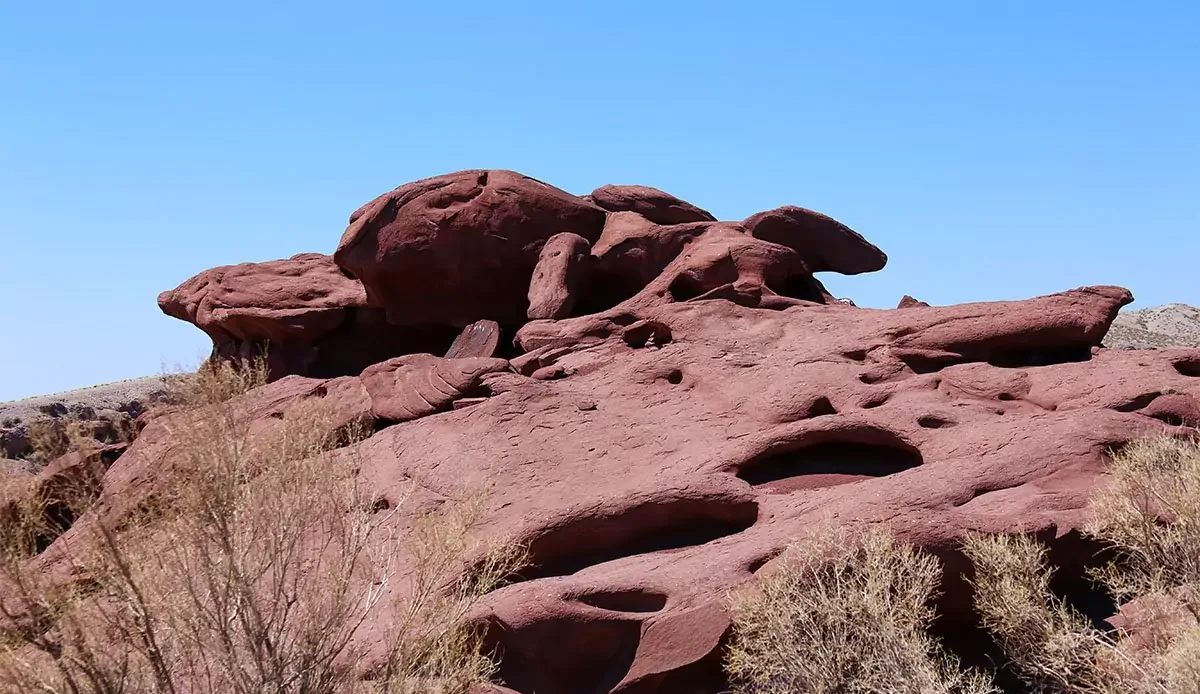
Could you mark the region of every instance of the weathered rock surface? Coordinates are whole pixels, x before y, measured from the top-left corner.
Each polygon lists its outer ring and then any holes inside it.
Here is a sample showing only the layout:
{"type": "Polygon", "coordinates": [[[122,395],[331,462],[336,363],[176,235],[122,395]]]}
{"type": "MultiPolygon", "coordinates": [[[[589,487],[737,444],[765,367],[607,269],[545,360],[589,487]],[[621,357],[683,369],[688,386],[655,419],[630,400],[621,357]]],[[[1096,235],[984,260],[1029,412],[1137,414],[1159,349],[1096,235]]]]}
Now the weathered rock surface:
{"type": "Polygon", "coordinates": [[[611,212],[634,212],[657,224],[677,224],[717,220],[710,213],[656,188],[634,185],[607,185],[594,190],[589,197],[597,205],[611,212]]]}
{"type": "Polygon", "coordinates": [[[389,321],[398,325],[449,324],[461,327],[480,319],[490,319],[506,325],[522,323],[526,318],[528,288],[542,246],[551,236],[568,231],[591,242],[598,238],[606,215],[602,209],[568,193],[512,171],[461,171],[407,184],[374,200],[353,216],[334,256],[339,266],[362,281],[371,303],[385,308],[389,321]]]}
{"type": "MultiPolygon", "coordinates": [[[[239,402],[265,432],[294,407],[316,397],[337,404],[338,426],[367,422],[374,435],[336,453],[352,456],[364,487],[376,491],[402,525],[465,487],[489,488],[481,533],[527,541],[531,558],[517,581],[489,596],[481,613],[506,688],[521,694],[721,692],[720,656],[730,628],[726,598],[814,524],[890,523],[897,533],[945,560],[943,624],[974,624],[959,542],[968,531],[1035,532],[1048,541],[1064,592],[1072,599],[1094,551],[1077,533],[1111,448],[1149,433],[1200,428],[1200,349],[1115,351],[1099,346],[1130,293],[1118,287],[1086,287],[1029,300],[874,310],[835,301],[811,274],[818,271],[863,272],[883,266],[883,253],[835,221],[799,208],[781,208],[740,222],[687,221],[659,214],[679,203],[621,188],[583,201],[509,172],[466,172],[403,186],[355,213],[338,257],[395,322],[421,321],[459,327],[484,318],[517,327],[508,360],[498,358],[498,323],[468,328],[450,357],[403,355],[332,380],[290,376],[248,394],[239,402]],[[597,277],[617,287],[604,295],[597,277]]],[[[116,517],[150,491],[174,453],[168,422],[153,421],[103,477],[104,498],[123,501],[95,509],[97,518],[116,517]]],[[[77,524],[38,559],[51,568],[68,552],[77,524]]],[[[383,630],[394,616],[382,611],[366,629],[383,630]]]]}
{"type": "Polygon", "coordinates": [[[469,396],[478,388],[486,374],[508,370],[509,364],[505,359],[483,358],[447,359],[421,354],[416,354],[395,358],[369,367],[361,374],[360,378],[371,400],[371,410],[375,418],[397,422],[407,421],[449,409],[456,400],[469,396]]]}
{"type": "Polygon", "coordinates": [[[216,267],[201,273],[159,296],[158,304],[165,314],[195,324],[214,341],[214,356],[229,359],[253,359],[265,356],[270,377],[277,378],[290,374],[323,377],[353,374],[376,362],[401,354],[428,351],[440,353],[458,331],[444,326],[395,326],[386,322],[382,308],[368,306],[363,285],[342,272],[329,256],[308,252],[283,260],[216,267]]]}
{"type": "Polygon", "coordinates": [[[516,172],[472,170],[416,181],[384,194],[355,211],[333,257],[310,253],[283,260],[212,268],[158,297],[163,312],[196,325],[213,339],[216,358],[249,359],[265,354],[272,379],[291,374],[324,378],[356,374],[371,364],[408,353],[444,354],[462,328],[484,320],[497,324],[496,353],[507,353],[502,335],[511,335],[528,320],[561,319],[597,312],[639,296],[640,304],[684,300],[709,293],[750,305],[783,307],[797,302],[829,303],[834,300],[812,273],[823,271],[858,273],[882,268],[887,258],[862,237],[829,217],[798,207],[786,207],[752,216],[744,222],[717,222],[711,214],[658,189],[641,186],[604,186],[580,198],[516,172]]]}
{"type": "Polygon", "coordinates": [[[849,275],[880,270],[886,263],[886,255],[855,231],[831,218],[811,210],[794,206],[785,206],[773,210],[757,213],[742,222],[752,236],[793,248],[802,258],[812,272],[831,271],[849,275]]]}

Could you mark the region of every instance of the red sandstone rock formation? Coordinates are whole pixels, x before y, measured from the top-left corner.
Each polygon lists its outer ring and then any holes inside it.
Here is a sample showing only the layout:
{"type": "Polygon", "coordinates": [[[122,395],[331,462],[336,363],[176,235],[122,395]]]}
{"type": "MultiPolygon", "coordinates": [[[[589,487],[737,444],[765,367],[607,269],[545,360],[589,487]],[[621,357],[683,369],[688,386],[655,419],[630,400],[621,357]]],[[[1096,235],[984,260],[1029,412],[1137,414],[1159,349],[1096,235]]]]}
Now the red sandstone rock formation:
{"type": "Polygon", "coordinates": [[[510,171],[466,171],[407,184],[374,200],[353,217],[334,256],[338,265],[362,281],[371,304],[384,307],[390,322],[399,325],[448,324],[461,327],[479,319],[491,319],[503,324],[519,324],[525,320],[530,280],[543,243],[554,235],[568,231],[590,241],[598,238],[606,214],[603,209],[539,181],[510,171]]]}
{"type": "Polygon", "coordinates": [[[368,306],[362,284],[342,273],[330,256],[308,252],[285,260],[217,267],[205,271],[157,297],[163,313],[193,323],[213,339],[215,357],[231,359],[252,359],[265,355],[272,379],[291,374],[325,377],[357,372],[369,365],[400,354],[443,350],[458,330],[442,325],[394,326],[385,321],[383,308],[368,306]]]}
{"type": "MultiPolygon", "coordinates": [[[[517,327],[510,359],[495,358],[497,327],[474,327],[463,335],[461,359],[403,355],[324,380],[291,376],[244,396],[241,403],[264,430],[309,397],[332,398],[344,422],[373,421],[376,434],[352,447],[362,482],[395,507],[419,478],[423,490],[451,491],[467,480],[486,480],[493,491],[485,518],[486,533],[527,540],[531,559],[518,582],[491,595],[483,613],[506,687],[524,694],[720,692],[719,658],[730,625],[725,598],[814,523],[890,523],[897,533],[946,561],[942,612],[948,625],[973,623],[958,542],[966,531],[1032,531],[1047,539],[1065,585],[1080,577],[1093,552],[1076,532],[1109,449],[1148,433],[1200,426],[1200,350],[1112,351],[1098,347],[1117,312],[1133,298],[1121,287],[1087,287],[1027,300],[931,307],[908,301],[902,310],[870,310],[835,302],[812,276],[813,271],[866,272],[883,266],[884,254],[840,223],[801,208],[784,207],[737,223],[690,220],[703,212],[654,189],[606,187],[591,194],[597,206],[509,172],[467,172],[406,185],[355,212],[336,259],[367,285],[367,300],[323,259],[208,271],[167,297],[163,308],[230,342],[270,337],[320,350],[349,312],[376,301],[395,323],[462,325],[484,317],[517,327]],[[256,277],[270,290],[237,289],[237,277],[256,277]]],[[[155,472],[172,463],[169,426],[153,422],[104,475],[105,498],[123,501],[96,510],[95,517],[118,516],[154,487],[155,472]]],[[[39,559],[54,566],[74,528],[39,559]]],[[[400,503],[397,523],[413,511],[400,503]]]]}
{"type": "Polygon", "coordinates": [[[657,224],[679,224],[704,221],[717,221],[710,213],[660,190],[651,187],[632,185],[607,185],[596,189],[589,196],[593,203],[611,212],[635,212],[657,224]]]}

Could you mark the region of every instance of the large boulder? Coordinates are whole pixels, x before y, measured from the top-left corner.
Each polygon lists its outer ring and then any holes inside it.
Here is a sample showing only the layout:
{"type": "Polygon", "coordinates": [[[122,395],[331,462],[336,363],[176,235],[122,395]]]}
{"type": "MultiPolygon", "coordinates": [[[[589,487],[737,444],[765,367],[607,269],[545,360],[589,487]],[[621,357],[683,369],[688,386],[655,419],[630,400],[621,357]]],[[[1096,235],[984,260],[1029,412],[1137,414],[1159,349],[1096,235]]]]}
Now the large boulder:
{"type": "Polygon", "coordinates": [[[800,254],[790,247],[751,236],[742,224],[730,222],[697,222],[678,224],[657,224],[634,212],[615,212],[610,214],[601,236],[592,249],[592,265],[583,302],[588,304],[605,307],[633,298],[639,303],[689,299],[719,288],[727,295],[736,283],[740,295],[779,296],[821,303],[833,301],[800,254]]]}
{"type": "Polygon", "coordinates": [[[510,364],[504,359],[480,358],[447,359],[424,354],[415,354],[395,358],[369,367],[359,376],[372,404],[372,413],[376,419],[397,422],[412,420],[449,409],[457,402],[472,395],[484,395],[478,390],[485,375],[508,370],[510,364]]]}
{"type": "Polygon", "coordinates": [[[358,281],[345,275],[327,254],[305,253],[282,260],[217,267],[204,271],[157,298],[162,312],[195,325],[212,338],[215,356],[228,359],[252,359],[265,355],[271,379],[291,374],[318,377],[356,374],[371,364],[405,353],[443,350],[458,331],[440,325],[397,327],[386,322],[382,308],[368,306],[364,289],[358,281]]]}
{"type": "Polygon", "coordinates": [[[411,182],[379,197],[353,215],[333,257],[340,267],[361,281],[372,304],[384,307],[389,321],[396,325],[445,324],[462,327],[481,319],[492,319],[504,325],[520,325],[527,317],[529,285],[543,245],[554,235],[568,231],[592,243],[599,237],[606,215],[604,210],[562,190],[511,171],[472,170],[411,182]]]}
{"type": "Polygon", "coordinates": [[[850,275],[881,270],[888,259],[883,252],[847,226],[823,214],[798,206],[784,206],[775,209],[757,213],[744,220],[743,224],[754,237],[787,246],[797,251],[813,273],[829,271],[850,275]]]}
{"type": "Polygon", "coordinates": [[[679,224],[692,222],[717,221],[710,213],[659,189],[637,185],[606,185],[594,190],[589,197],[595,204],[611,212],[634,212],[657,224],[679,224]]]}

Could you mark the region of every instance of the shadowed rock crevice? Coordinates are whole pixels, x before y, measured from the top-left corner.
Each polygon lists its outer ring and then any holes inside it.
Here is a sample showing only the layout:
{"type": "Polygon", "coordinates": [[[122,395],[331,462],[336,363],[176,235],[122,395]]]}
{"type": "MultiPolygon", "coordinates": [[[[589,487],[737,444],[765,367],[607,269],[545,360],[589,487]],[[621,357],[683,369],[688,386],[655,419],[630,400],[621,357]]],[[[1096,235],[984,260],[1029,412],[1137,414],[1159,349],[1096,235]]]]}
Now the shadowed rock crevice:
{"type": "Polygon", "coordinates": [[[815,442],[787,445],[754,458],[738,468],[737,476],[764,491],[776,494],[848,484],[872,478],[883,477],[917,467],[923,463],[920,451],[887,432],[878,432],[860,439],[853,436],[820,436],[815,442]]]}
{"type": "Polygon", "coordinates": [[[945,427],[951,427],[955,425],[955,421],[936,415],[926,415],[918,418],[917,422],[922,428],[933,429],[937,429],[945,427]]]}
{"type": "Polygon", "coordinates": [[[632,618],[584,616],[576,614],[550,616],[519,625],[492,623],[484,644],[493,653],[499,665],[499,678],[505,685],[525,694],[605,694],[620,682],[630,670],[638,650],[642,628],[641,620],[632,618]]]}
{"type": "Polygon", "coordinates": [[[665,594],[645,589],[638,588],[625,590],[595,591],[573,596],[570,599],[601,609],[614,612],[633,613],[650,613],[657,612],[663,609],[667,602],[667,598],[665,594]]]}
{"type": "Polygon", "coordinates": [[[1091,346],[1081,345],[1059,348],[1037,348],[1002,350],[989,354],[982,360],[993,366],[1004,368],[1016,368],[1042,366],[1090,361],[1092,357],[1091,346]]]}
{"type": "Polygon", "coordinates": [[[740,533],[753,525],[758,519],[758,507],[754,500],[717,496],[646,502],[617,512],[580,517],[536,533],[529,545],[529,565],[520,576],[527,580],[554,576],[570,575],[588,567],[627,557],[688,548],[740,533]]]}

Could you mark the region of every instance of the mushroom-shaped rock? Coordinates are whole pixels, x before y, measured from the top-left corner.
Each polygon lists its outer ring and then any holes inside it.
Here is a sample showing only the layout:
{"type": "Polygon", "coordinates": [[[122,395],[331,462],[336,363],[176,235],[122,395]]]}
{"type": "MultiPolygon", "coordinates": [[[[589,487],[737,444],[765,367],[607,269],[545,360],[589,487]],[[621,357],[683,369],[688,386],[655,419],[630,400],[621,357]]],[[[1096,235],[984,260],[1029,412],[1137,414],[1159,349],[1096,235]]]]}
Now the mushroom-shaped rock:
{"type": "Polygon", "coordinates": [[[881,270],[887,262],[886,255],[856,232],[832,218],[814,211],[794,206],[784,206],[772,210],[756,213],[742,223],[753,237],[787,246],[795,250],[813,272],[830,271],[850,275],[881,270]]]}
{"type": "Polygon", "coordinates": [[[606,185],[594,190],[589,197],[597,205],[611,212],[635,212],[657,224],[678,224],[691,222],[716,221],[710,213],[659,189],[646,186],[632,185],[606,185]]]}
{"type": "Polygon", "coordinates": [[[282,343],[315,341],[341,324],[346,315],[346,309],[366,305],[366,296],[361,284],[343,274],[328,255],[306,253],[282,260],[217,267],[204,271],[158,297],[159,308],[166,314],[194,324],[217,341],[259,339],[282,343]]]}
{"type": "Polygon", "coordinates": [[[467,396],[479,386],[486,374],[509,370],[508,360],[491,358],[448,359],[422,354],[415,354],[395,358],[369,367],[359,376],[371,400],[373,414],[380,419],[399,422],[415,419],[451,408],[454,401],[467,396]]]}
{"type": "Polygon", "coordinates": [[[328,255],[309,253],[282,260],[217,267],[201,272],[175,289],[159,294],[158,303],[164,313],[196,325],[213,339],[213,356],[228,359],[253,359],[265,355],[269,376],[272,380],[288,375],[327,377],[356,374],[369,365],[400,354],[441,350],[454,338],[455,329],[436,325],[397,327],[385,322],[382,309],[367,306],[363,285],[343,273],[328,255]]]}
{"type": "Polygon", "coordinates": [[[334,256],[339,266],[362,281],[372,305],[384,306],[389,321],[397,325],[446,324],[461,327],[483,318],[517,326],[526,320],[528,287],[543,244],[556,233],[571,232],[590,242],[599,238],[606,214],[604,210],[562,190],[511,171],[470,170],[409,183],[379,197],[354,214],[334,256]]]}

